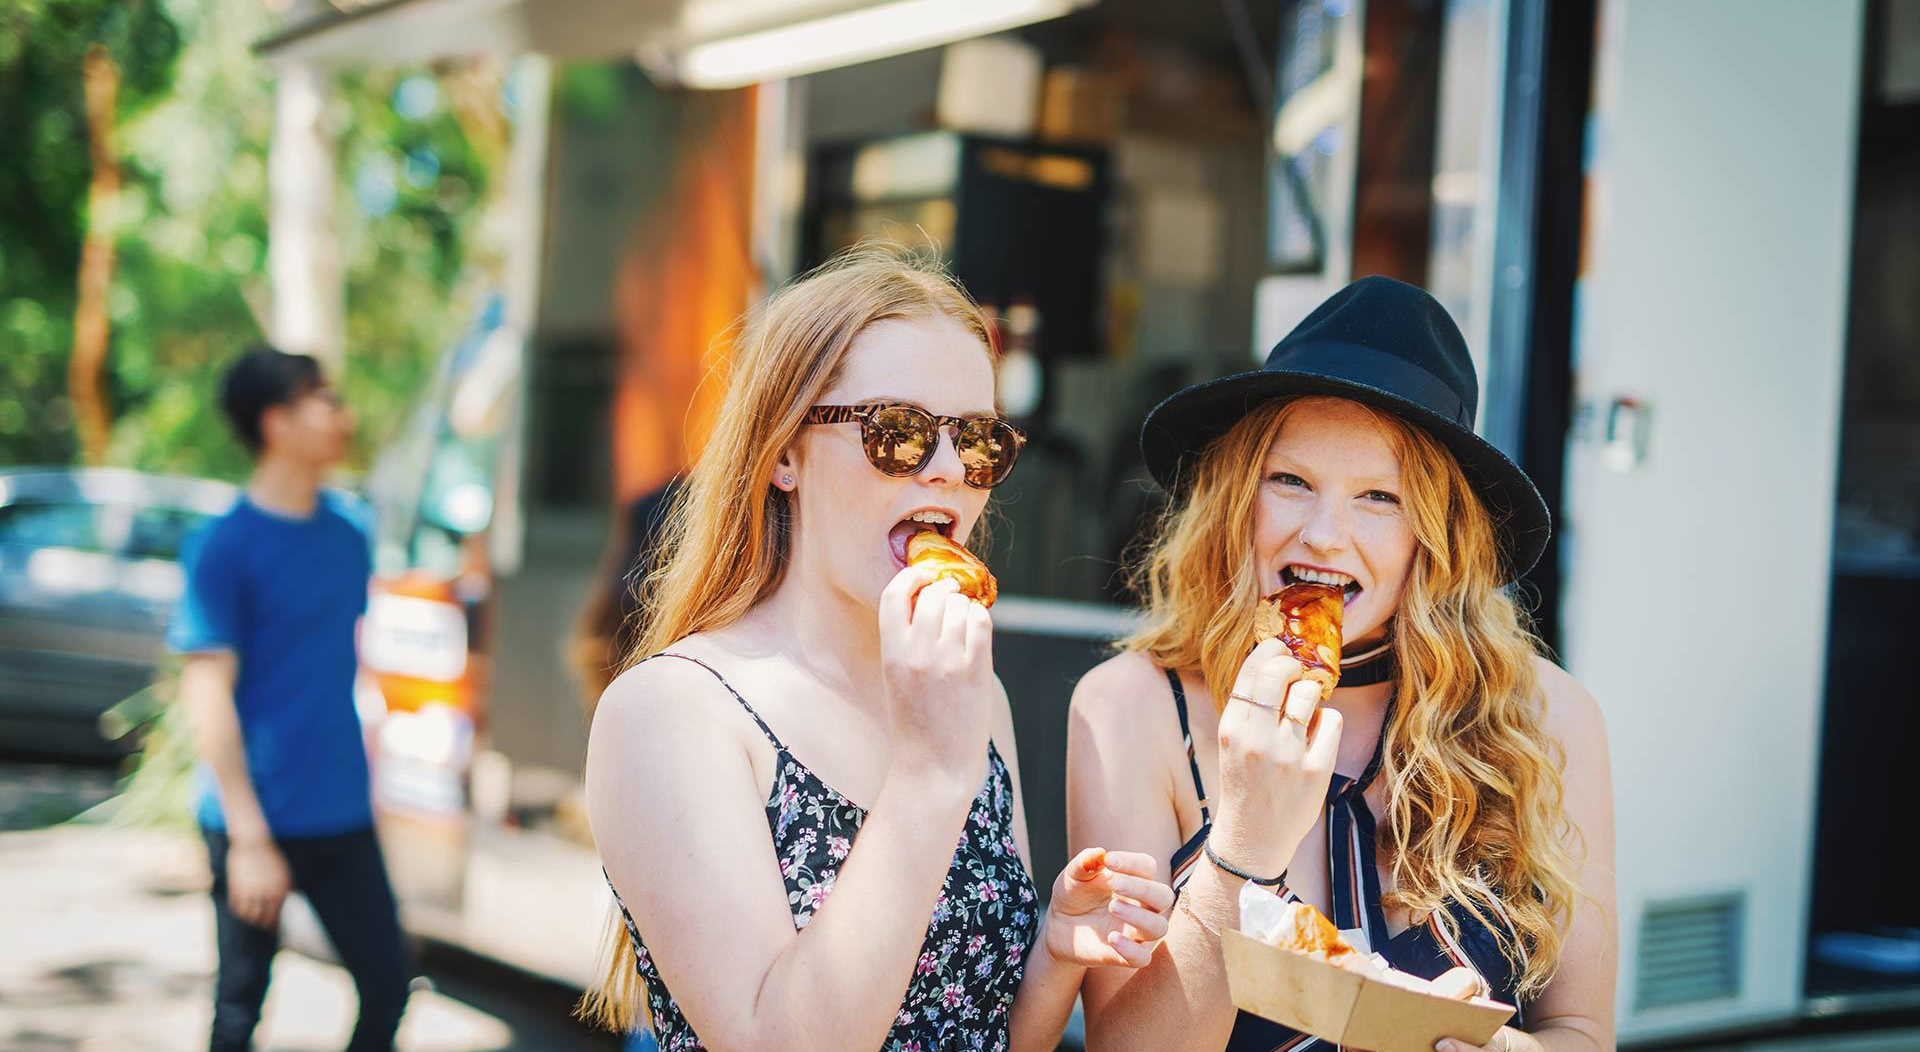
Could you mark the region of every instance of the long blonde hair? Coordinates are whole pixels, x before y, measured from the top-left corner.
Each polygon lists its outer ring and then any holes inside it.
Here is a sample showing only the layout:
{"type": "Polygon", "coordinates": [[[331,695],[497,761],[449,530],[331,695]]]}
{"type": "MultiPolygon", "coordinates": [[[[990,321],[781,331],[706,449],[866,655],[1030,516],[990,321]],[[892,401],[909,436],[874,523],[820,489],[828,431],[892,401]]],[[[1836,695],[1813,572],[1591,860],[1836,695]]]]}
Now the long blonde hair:
{"type": "MultiPolygon", "coordinates": [[[[1539,992],[1556,968],[1578,886],[1562,801],[1560,750],[1544,730],[1539,686],[1532,661],[1540,650],[1525,615],[1506,592],[1495,524],[1451,454],[1430,435],[1386,413],[1367,409],[1388,436],[1400,463],[1403,505],[1416,541],[1416,554],[1394,619],[1392,641],[1397,668],[1397,713],[1386,733],[1382,776],[1387,787],[1387,820],[1379,835],[1395,884],[1382,903],[1420,918],[1435,916],[1451,937],[1459,935],[1445,905],[1455,901],[1496,934],[1526,996],[1539,992]],[[1511,921],[1512,936],[1488,914],[1511,921]]],[[[1134,569],[1134,585],[1149,602],[1146,624],[1121,644],[1165,668],[1198,670],[1218,706],[1254,642],[1253,609],[1263,590],[1252,555],[1254,512],[1266,454],[1301,400],[1263,404],[1202,453],[1185,496],[1168,507],[1146,558],[1134,569]]]]}
{"type": "MultiPolygon", "coordinates": [[[[708,440],[668,513],[655,570],[643,585],[638,643],[622,664],[626,668],[694,633],[717,629],[735,622],[776,589],[784,576],[792,543],[794,512],[791,495],[768,484],[782,455],[797,440],[806,411],[837,383],[851,343],[868,326],[886,319],[952,319],[990,348],[987,317],[932,255],[888,243],[868,242],[839,256],[775,293],[747,322],[736,341],[727,386],[708,440]]],[[[584,996],[577,1013],[612,1030],[631,1030],[650,1022],[643,982],[625,923],[617,908],[611,912],[603,937],[601,979],[584,996]]]]}

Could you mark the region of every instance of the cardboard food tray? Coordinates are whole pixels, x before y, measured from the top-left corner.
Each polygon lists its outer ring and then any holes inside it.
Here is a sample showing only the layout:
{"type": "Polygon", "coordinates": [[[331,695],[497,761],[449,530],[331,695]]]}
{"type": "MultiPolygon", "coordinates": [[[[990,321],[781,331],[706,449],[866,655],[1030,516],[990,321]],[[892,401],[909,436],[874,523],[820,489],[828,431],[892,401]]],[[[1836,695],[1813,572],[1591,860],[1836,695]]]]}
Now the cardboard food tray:
{"type": "Polygon", "coordinates": [[[1343,969],[1316,958],[1274,947],[1230,928],[1221,934],[1232,999],[1237,1007],[1292,1028],[1352,1048],[1383,1052],[1430,1052],[1443,1037],[1485,1045],[1514,1012],[1514,1007],[1482,999],[1458,1001],[1413,991],[1343,969]]]}

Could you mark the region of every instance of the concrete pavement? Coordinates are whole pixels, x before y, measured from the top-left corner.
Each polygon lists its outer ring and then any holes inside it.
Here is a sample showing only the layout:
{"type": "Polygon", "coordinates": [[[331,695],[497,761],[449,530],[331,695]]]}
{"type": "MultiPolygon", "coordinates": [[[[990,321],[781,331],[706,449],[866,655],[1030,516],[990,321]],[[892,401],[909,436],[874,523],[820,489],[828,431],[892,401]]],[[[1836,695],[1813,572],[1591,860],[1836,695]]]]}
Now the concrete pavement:
{"type": "MultiPolygon", "coordinates": [[[[211,1011],[211,982],[215,964],[203,851],[195,838],[174,834],[64,826],[0,834],[0,1047],[13,1052],[181,1052],[204,1048],[211,1011]]],[[[612,1049],[617,1043],[566,1018],[572,992],[539,980],[440,953],[422,960],[436,988],[416,990],[400,1035],[400,1052],[488,1052],[498,1050],[612,1049]]],[[[280,953],[256,1046],[272,1052],[327,1052],[343,1047],[355,1009],[351,982],[343,969],[287,949],[280,953]]],[[[288,921],[298,937],[303,923],[297,915],[288,921]]]]}

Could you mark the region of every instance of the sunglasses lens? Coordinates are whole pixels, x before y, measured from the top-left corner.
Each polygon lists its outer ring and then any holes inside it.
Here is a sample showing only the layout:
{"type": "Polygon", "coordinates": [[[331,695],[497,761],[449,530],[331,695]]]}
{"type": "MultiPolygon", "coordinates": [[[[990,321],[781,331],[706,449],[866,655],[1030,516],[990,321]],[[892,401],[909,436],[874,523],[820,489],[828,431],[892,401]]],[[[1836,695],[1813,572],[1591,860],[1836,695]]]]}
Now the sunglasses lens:
{"type": "Polygon", "coordinates": [[[1018,456],[1019,444],[1012,428],[1003,421],[992,419],[978,419],[970,421],[958,431],[956,446],[964,467],[965,482],[977,488],[989,488],[999,485],[1010,473],[1018,456]]]}
{"type": "Polygon", "coordinates": [[[886,474],[898,476],[910,475],[918,471],[932,454],[936,437],[931,417],[911,407],[903,406],[888,406],[875,411],[868,419],[862,435],[866,454],[875,467],[886,474]]]}

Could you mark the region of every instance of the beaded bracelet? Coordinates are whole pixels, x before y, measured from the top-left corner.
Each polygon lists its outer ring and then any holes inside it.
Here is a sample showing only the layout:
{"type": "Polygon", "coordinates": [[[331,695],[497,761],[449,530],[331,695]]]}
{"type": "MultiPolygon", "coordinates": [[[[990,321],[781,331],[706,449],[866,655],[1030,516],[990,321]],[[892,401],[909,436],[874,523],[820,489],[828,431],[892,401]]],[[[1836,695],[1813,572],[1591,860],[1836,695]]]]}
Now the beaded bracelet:
{"type": "Polygon", "coordinates": [[[1212,863],[1226,873],[1262,887],[1275,887],[1284,883],[1287,873],[1284,869],[1280,875],[1270,878],[1259,878],[1225,861],[1214,849],[1209,838],[1203,845],[1206,856],[1212,863]]]}
{"type": "Polygon", "coordinates": [[[1199,915],[1189,904],[1189,896],[1181,895],[1176,906],[1180,911],[1184,912],[1198,924],[1202,930],[1216,939],[1220,937],[1219,931],[1210,923],[1199,915]]]}

